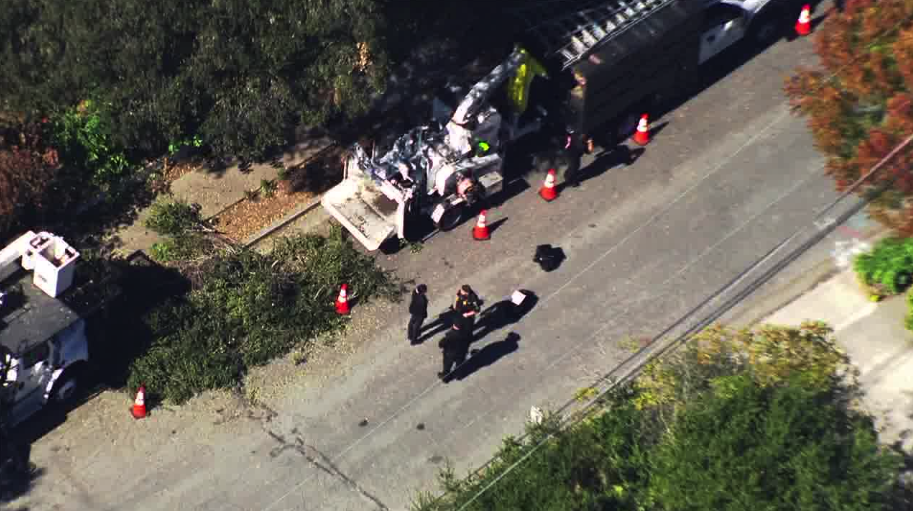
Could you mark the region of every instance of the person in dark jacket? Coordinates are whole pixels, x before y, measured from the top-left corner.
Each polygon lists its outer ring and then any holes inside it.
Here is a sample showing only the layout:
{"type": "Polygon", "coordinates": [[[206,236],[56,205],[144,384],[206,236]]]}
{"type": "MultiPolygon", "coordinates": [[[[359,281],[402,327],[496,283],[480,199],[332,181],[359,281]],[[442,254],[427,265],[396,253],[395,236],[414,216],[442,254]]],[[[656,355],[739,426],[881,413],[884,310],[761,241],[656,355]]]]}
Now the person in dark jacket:
{"type": "Polygon", "coordinates": [[[578,187],[580,179],[580,168],[583,155],[592,153],[594,149],[594,144],[593,140],[584,134],[571,131],[567,135],[564,150],[568,161],[568,165],[565,175],[565,181],[568,186],[578,187]]]}
{"type": "Polygon", "coordinates": [[[407,329],[408,338],[412,344],[418,344],[420,336],[422,324],[427,317],[428,300],[426,295],[427,287],[425,284],[419,284],[412,293],[409,308],[410,318],[407,329]]]}
{"type": "Polygon", "coordinates": [[[463,285],[457,293],[452,308],[455,314],[454,323],[459,325],[468,335],[472,334],[473,329],[476,317],[481,309],[481,301],[478,296],[469,285],[463,285]]]}
{"type": "Polygon", "coordinates": [[[445,383],[449,383],[453,378],[456,371],[465,360],[468,354],[471,341],[469,333],[461,328],[458,321],[439,343],[439,347],[443,349],[443,370],[438,373],[438,377],[445,383]]]}

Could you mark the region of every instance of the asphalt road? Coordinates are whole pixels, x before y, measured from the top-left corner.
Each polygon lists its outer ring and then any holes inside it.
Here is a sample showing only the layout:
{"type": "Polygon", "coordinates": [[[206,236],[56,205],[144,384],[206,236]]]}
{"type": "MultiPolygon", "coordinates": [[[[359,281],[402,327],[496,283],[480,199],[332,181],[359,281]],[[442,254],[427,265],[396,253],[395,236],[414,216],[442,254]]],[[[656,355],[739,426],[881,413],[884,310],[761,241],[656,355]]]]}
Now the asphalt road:
{"type": "Polygon", "coordinates": [[[33,461],[48,470],[22,502],[32,510],[55,509],[336,510],[405,509],[417,489],[434,489],[435,474],[450,459],[460,475],[488,460],[505,435],[520,434],[531,407],[556,408],[630,354],[622,340],[655,335],[783,240],[836,196],[803,121],[790,115],[781,90],[784,77],[798,65],[814,64],[809,38],[774,45],[653,125],[664,125],[632,167],[605,165],[610,156],[594,163],[582,188],[565,190],[556,202],[546,203],[535,194],[538,181],[488,213],[488,223],[497,225],[489,242],[471,240],[471,220],[456,231],[431,238],[417,254],[407,250],[378,260],[404,278],[428,284],[434,312],[446,308],[459,284],[469,283],[491,304],[522,288],[536,293],[539,302],[520,322],[489,334],[475,343],[484,364],[466,378],[443,386],[434,375],[440,367],[439,336],[413,347],[405,339],[405,306],[353,310],[364,326],[346,365],[315,384],[304,375],[268,402],[269,410],[202,430],[188,414],[165,412],[135,426],[119,420],[133,431],[116,433],[96,419],[68,422],[33,447],[33,461]],[[536,244],[560,245],[568,257],[558,270],[545,274],[531,260],[536,244]],[[510,331],[521,337],[515,347],[503,341],[510,331]],[[98,443],[89,450],[77,442],[77,438],[98,443]]]}

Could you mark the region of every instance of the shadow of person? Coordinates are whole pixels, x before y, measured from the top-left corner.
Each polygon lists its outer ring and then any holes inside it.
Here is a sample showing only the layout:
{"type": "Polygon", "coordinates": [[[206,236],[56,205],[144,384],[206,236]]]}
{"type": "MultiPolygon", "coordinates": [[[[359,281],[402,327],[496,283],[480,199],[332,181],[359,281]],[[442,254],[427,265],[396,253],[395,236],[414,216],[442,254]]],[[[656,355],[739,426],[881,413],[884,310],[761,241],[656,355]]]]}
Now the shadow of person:
{"type": "Polygon", "coordinates": [[[436,319],[428,323],[424,324],[420,330],[421,334],[414,344],[420,344],[437,334],[449,330],[453,323],[454,313],[451,309],[447,309],[438,314],[436,319]]]}
{"type": "Polygon", "coordinates": [[[456,369],[453,379],[462,380],[481,369],[494,363],[505,356],[516,351],[519,347],[520,335],[514,332],[510,332],[504,340],[491,343],[478,350],[472,350],[469,359],[456,369]]]}
{"type": "Polygon", "coordinates": [[[30,461],[31,445],[13,441],[9,438],[4,438],[0,447],[0,503],[10,502],[27,493],[32,489],[36,480],[44,474],[44,469],[38,468],[30,461]]]}
{"type": "Polygon", "coordinates": [[[630,166],[634,164],[645,151],[645,148],[641,147],[631,148],[623,142],[610,148],[603,150],[595,155],[595,159],[588,165],[580,170],[579,182],[582,183],[599,176],[612,169],[630,166]]]}
{"type": "Polygon", "coordinates": [[[483,310],[480,314],[473,333],[473,342],[482,338],[494,331],[498,330],[515,323],[531,311],[538,301],[537,295],[530,290],[519,290],[511,297],[495,303],[483,310]],[[521,302],[516,305],[515,300],[521,302]]]}

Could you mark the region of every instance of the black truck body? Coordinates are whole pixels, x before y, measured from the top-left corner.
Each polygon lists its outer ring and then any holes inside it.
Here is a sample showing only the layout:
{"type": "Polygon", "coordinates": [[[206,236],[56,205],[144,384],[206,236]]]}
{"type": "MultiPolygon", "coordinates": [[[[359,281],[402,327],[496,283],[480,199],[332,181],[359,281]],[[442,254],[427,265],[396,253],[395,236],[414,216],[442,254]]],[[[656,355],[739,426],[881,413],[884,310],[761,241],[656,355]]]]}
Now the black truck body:
{"type": "Polygon", "coordinates": [[[656,96],[667,97],[688,89],[697,80],[701,33],[705,8],[700,0],[647,1],[613,0],[583,0],[573,3],[574,12],[555,12],[571,2],[542,3],[534,12],[517,13],[526,29],[519,35],[520,44],[539,60],[548,71],[551,83],[549,95],[556,95],[562,112],[561,117],[568,129],[592,133],[647,99],[656,96]],[[645,10],[631,17],[629,22],[609,33],[590,49],[570,59],[566,50],[575,36],[579,36],[584,25],[598,20],[597,16],[610,17],[613,13],[628,10],[636,4],[649,6],[645,10]]]}

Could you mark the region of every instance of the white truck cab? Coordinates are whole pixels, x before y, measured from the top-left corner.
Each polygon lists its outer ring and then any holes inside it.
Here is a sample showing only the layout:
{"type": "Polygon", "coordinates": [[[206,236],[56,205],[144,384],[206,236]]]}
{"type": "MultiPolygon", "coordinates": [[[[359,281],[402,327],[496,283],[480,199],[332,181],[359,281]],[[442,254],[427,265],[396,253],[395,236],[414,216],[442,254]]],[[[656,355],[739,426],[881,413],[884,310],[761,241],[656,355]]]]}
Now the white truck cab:
{"type": "Polygon", "coordinates": [[[37,233],[29,231],[0,252],[0,355],[0,396],[9,426],[21,422],[51,402],[66,402],[75,395],[81,370],[88,361],[89,355],[85,321],[60,298],[72,284],[75,267],[80,255],[61,238],[45,232],[37,233]]]}
{"type": "Polygon", "coordinates": [[[705,22],[701,43],[699,62],[702,64],[719,54],[728,48],[748,37],[760,45],[771,44],[784,30],[784,19],[788,9],[797,3],[792,0],[705,0],[706,5],[705,22]]]}

